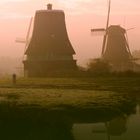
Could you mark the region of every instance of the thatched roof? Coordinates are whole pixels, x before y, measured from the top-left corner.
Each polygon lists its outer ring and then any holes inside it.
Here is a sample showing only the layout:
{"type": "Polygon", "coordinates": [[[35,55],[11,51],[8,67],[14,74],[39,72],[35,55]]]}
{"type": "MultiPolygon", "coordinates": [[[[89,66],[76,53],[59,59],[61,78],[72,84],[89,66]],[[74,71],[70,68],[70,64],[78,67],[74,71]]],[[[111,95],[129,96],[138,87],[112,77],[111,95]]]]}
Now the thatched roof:
{"type": "Polygon", "coordinates": [[[35,16],[33,34],[31,40],[25,54],[30,55],[44,55],[49,53],[60,54],[71,54],[71,55],[75,54],[75,52],[69,40],[67,33],[65,22],[65,16],[63,11],[61,10],[40,10],[36,12],[35,16]]]}

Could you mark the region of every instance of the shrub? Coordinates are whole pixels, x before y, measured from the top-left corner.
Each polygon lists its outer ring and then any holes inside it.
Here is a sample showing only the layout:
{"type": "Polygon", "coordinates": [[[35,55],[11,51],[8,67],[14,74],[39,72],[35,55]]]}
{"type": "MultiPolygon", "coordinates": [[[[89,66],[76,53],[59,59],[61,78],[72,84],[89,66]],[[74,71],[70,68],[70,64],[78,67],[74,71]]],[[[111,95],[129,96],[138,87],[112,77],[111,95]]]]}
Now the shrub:
{"type": "Polygon", "coordinates": [[[99,74],[103,74],[110,73],[111,69],[111,67],[109,63],[104,61],[101,59],[91,59],[89,63],[87,65],[87,71],[91,73],[99,74]]]}

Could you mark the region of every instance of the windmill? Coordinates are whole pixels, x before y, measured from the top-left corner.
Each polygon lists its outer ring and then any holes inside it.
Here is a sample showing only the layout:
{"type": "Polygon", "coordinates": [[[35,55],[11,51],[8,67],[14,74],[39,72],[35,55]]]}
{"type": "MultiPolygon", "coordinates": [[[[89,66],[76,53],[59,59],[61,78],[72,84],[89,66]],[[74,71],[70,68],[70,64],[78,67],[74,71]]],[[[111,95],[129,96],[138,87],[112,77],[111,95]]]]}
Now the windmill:
{"type": "Polygon", "coordinates": [[[32,35],[30,42],[29,41],[29,36],[32,20],[31,21],[29,27],[29,28],[26,39],[25,52],[24,54],[28,57],[23,62],[25,75],[27,75],[27,77],[37,77],[54,76],[69,75],[72,71],[76,71],[77,69],[76,61],[73,57],[74,54],[75,56],[75,52],[71,43],[68,36],[66,26],[65,18],[65,14],[63,10],[55,9],[53,9],[52,4],[47,4],[47,9],[40,10],[36,10],[35,15],[34,21],[34,25],[32,35]]]}
{"type": "MultiPolygon", "coordinates": [[[[31,17],[28,28],[26,38],[25,39],[21,38],[18,38],[14,41],[17,43],[21,43],[25,44],[24,53],[25,55],[25,52],[29,44],[30,40],[30,34],[33,21],[33,17],[31,17]]],[[[23,58],[24,60],[24,55],[23,58]]]]}
{"type": "MultiPolygon", "coordinates": [[[[131,53],[129,45],[128,40],[127,30],[125,29],[123,28],[119,25],[109,25],[110,20],[111,4],[111,0],[108,0],[108,12],[107,17],[106,28],[91,29],[91,32],[105,32],[103,39],[102,49],[101,56],[102,60],[108,62],[115,67],[114,69],[123,71],[130,68],[132,64],[132,58],[133,60],[131,53]]],[[[133,28],[129,28],[131,29],[127,29],[130,30],[133,28]]]]}

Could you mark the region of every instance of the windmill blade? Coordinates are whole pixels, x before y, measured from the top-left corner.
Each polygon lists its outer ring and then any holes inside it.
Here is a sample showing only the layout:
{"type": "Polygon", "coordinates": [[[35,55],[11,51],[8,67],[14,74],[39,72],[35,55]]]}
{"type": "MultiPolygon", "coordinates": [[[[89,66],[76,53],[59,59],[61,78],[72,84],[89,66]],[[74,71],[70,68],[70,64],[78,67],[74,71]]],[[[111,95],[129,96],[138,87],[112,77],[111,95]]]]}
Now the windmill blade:
{"type": "Polygon", "coordinates": [[[127,31],[132,30],[136,28],[134,27],[133,28],[129,28],[125,30],[127,31]]]}
{"type": "Polygon", "coordinates": [[[32,28],[33,17],[31,17],[28,29],[27,33],[26,38],[25,46],[23,56],[23,60],[24,62],[26,55],[25,57],[25,53],[30,41],[29,36],[30,38],[31,26],[32,28]]]}
{"type": "Polygon", "coordinates": [[[127,30],[126,32],[126,46],[129,53],[131,57],[132,59],[133,57],[131,53],[129,44],[127,30]]]}
{"type": "Polygon", "coordinates": [[[29,26],[26,37],[26,46],[28,44],[29,40],[30,33],[32,25],[33,19],[33,17],[31,17],[30,21],[29,26]]]}
{"type": "Polygon", "coordinates": [[[111,6],[111,0],[109,0],[108,3],[108,13],[107,18],[106,31],[107,31],[109,24],[110,18],[111,6]]]}
{"type": "Polygon", "coordinates": [[[105,35],[106,30],[103,28],[98,28],[96,29],[91,29],[92,36],[93,35],[105,35]]]}
{"type": "Polygon", "coordinates": [[[31,17],[28,29],[26,37],[26,40],[24,52],[24,54],[26,50],[30,41],[29,36],[30,38],[31,26],[32,28],[33,17],[31,17]]]}
{"type": "Polygon", "coordinates": [[[106,28],[106,32],[104,36],[102,50],[102,56],[103,56],[105,49],[106,45],[105,47],[107,39],[107,30],[109,26],[110,17],[111,7],[111,0],[109,0],[108,3],[108,10],[107,19],[106,28]]]}
{"type": "Polygon", "coordinates": [[[103,39],[102,52],[102,57],[105,51],[106,46],[107,42],[106,44],[107,40],[107,34],[105,34],[103,39]]]}
{"type": "Polygon", "coordinates": [[[33,17],[31,17],[28,29],[26,37],[26,39],[20,38],[16,38],[15,42],[18,43],[24,43],[26,48],[27,44],[28,46],[29,41],[30,33],[32,25],[33,19],[33,17]]]}
{"type": "Polygon", "coordinates": [[[95,29],[91,29],[91,32],[104,32],[106,30],[103,28],[99,28],[95,29]]]}
{"type": "Polygon", "coordinates": [[[24,43],[25,45],[26,41],[26,40],[22,38],[16,38],[15,42],[18,43],[24,43]]]}

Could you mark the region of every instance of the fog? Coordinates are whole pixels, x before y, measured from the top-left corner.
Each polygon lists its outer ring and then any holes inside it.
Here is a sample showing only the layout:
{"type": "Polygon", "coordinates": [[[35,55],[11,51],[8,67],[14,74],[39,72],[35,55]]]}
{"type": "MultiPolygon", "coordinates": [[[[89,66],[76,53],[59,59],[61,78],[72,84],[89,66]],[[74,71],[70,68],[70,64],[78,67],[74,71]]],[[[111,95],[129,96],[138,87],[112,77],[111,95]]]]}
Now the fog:
{"type": "MultiPolygon", "coordinates": [[[[103,37],[102,35],[96,36],[91,35],[90,28],[96,28],[100,27],[104,28],[106,24],[107,2],[106,0],[99,0],[95,2],[89,1],[85,2],[82,0],[77,0],[75,1],[69,0],[66,2],[62,0],[58,1],[50,0],[54,5],[54,9],[62,9],[65,11],[67,31],[68,31],[69,37],[70,40],[76,53],[75,59],[77,59],[79,65],[85,65],[88,59],[100,57],[103,37]]],[[[29,25],[30,17],[34,16],[36,9],[42,9],[46,8],[45,5],[45,1],[40,2],[36,0],[32,1],[32,0],[27,1],[25,0],[18,0],[16,1],[12,0],[8,1],[8,0],[4,2],[0,2],[0,6],[2,7],[0,11],[1,12],[0,17],[0,35],[1,33],[0,41],[0,57],[1,61],[5,57],[9,59],[11,58],[15,59],[16,58],[21,58],[17,60],[21,62],[21,63],[17,62],[17,67],[21,65],[23,56],[24,52],[25,44],[20,44],[15,42],[15,38],[26,38],[27,30],[29,25]]],[[[140,32],[140,18],[139,1],[137,0],[129,1],[131,0],[125,0],[122,2],[118,0],[114,0],[112,3],[112,10],[111,15],[110,24],[120,25],[126,29],[133,28],[135,29],[128,31],[129,41],[131,51],[138,50],[140,49],[140,38],[139,40],[140,32]]],[[[1,64],[0,67],[4,67],[1,64]]]]}

